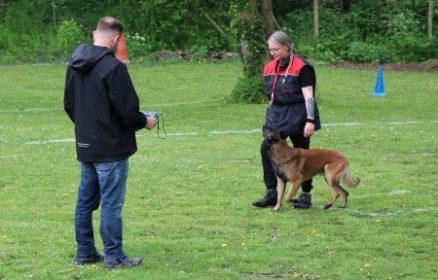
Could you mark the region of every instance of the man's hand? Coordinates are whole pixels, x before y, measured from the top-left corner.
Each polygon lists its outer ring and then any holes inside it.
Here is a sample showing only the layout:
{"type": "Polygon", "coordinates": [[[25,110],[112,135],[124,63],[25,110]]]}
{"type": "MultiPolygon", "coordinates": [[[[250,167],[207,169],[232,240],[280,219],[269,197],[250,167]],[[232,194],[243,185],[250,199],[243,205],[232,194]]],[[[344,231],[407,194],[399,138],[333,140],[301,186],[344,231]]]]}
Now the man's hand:
{"type": "Polygon", "coordinates": [[[150,116],[146,117],[147,118],[147,122],[145,128],[149,130],[150,130],[155,127],[156,123],[156,118],[154,117],[148,117],[150,116]]]}

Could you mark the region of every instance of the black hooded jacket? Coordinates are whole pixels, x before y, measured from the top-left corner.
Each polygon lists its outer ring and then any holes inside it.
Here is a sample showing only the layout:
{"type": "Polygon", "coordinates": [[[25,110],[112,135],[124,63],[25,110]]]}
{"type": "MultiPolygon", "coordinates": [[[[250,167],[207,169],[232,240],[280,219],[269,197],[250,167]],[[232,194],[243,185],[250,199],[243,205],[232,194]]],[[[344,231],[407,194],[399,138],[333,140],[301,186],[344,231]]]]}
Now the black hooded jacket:
{"type": "Polygon", "coordinates": [[[145,127],[147,121],[145,115],[139,111],[139,99],[136,93],[125,65],[117,59],[108,48],[85,44],[82,44],[76,49],[71,58],[67,68],[64,95],[64,109],[75,125],[77,159],[86,162],[102,162],[123,160],[135,153],[137,149],[135,131],[145,127]]]}

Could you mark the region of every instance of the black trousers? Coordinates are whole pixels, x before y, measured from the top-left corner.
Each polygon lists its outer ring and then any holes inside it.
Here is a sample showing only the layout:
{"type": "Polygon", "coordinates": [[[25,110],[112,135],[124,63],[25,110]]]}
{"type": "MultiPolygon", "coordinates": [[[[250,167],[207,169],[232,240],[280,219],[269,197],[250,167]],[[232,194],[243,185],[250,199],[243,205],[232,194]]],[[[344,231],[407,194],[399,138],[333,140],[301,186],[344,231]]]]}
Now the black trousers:
{"type": "MultiPolygon", "coordinates": [[[[261,145],[261,154],[263,170],[264,180],[267,189],[274,189],[275,191],[277,185],[277,181],[276,176],[273,169],[271,160],[269,159],[268,152],[268,146],[264,139],[261,145]]],[[[291,140],[294,147],[297,148],[309,149],[310,145],[310,137],[304,137],[302,134],[297,136],[288,136],[291,140]]],[[[302,192],[309,193],[313,187],[312,184],[312,179],[309,179],[301,184],[302,192]]]]}

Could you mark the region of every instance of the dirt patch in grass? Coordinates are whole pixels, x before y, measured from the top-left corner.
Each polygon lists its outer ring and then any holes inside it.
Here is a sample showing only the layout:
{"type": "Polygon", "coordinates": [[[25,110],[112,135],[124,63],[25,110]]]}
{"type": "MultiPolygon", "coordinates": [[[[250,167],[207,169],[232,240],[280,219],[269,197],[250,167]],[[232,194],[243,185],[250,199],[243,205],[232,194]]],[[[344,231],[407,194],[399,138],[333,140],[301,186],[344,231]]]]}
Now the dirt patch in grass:
{"type": "MultiPolygon", "coordinates": [[[[389,71],[400,71],[415,72],[419,72],[438,73],[438,59],[430,59],[423,62],[417,63],[398,64],[390,63],[386,63],[380,64],[384,70],[389,71]]],[[[377,69],[378,64],[368,63],[356,63],[347,61],[343,61],[334,65],[335,68],[355,69],[359,69],[372,70],[377,69]]]]}

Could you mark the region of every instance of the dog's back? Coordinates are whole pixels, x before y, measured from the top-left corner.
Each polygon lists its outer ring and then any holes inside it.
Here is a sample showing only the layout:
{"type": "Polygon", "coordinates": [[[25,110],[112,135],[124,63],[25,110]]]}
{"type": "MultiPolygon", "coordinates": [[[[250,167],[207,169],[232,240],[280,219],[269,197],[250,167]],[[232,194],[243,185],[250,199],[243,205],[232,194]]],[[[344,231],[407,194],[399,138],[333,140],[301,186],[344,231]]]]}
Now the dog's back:
{"type": "Polygon", "coordinates": [[[283,172],[288,175],[293,174],[295,169],[301,170],[301,174],[306,178],[302,179],[309,179],[319,173],[325,173],[326,168],[332,169],[336,162],[336,169],[344,169],[348,164],[346,157],[337,151],[324,149],[308,149],[294,148],[288,145],[287,140],[280,140],[271,147],[271,158],[275,165],[283,172]]]}
{"type": "Polygon", "coordinates": [[[344,200],[340,207],[344,208],[347,202],[349,193],[339,184],[343,181],[350,187],[356,187],[359,183],[359,178],[351,178],[349,164],[347,158],[339,152],[334,150],[320,149],[306,149],[294,148],[288,145],[287,141],[282,138],[279,132],[266,127],[264,127],[264,132],[265,140],[269,147],[268,154],[274,166],[274,169],[277,175],[277,194],[278,192],[277,204],[273,210],[278,210],[281,204],[281,198],[284,192],[286,178],[293,183],[286,197],[286,201],[290,202],[292,198],[296,193],[301,183],[319,174],[323,174],[327,183],[332,188],[332,198],[330,202],[324,206],[325,209],[330,208],[341,194],[344,200]]]}

